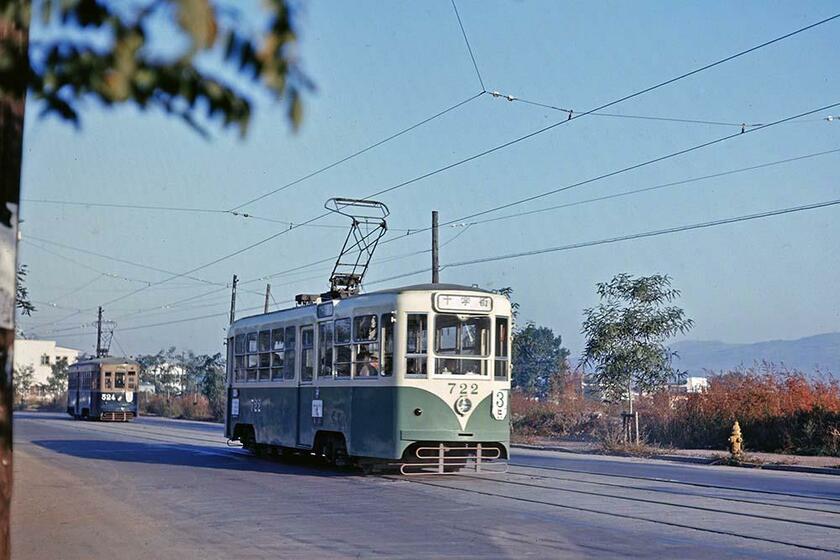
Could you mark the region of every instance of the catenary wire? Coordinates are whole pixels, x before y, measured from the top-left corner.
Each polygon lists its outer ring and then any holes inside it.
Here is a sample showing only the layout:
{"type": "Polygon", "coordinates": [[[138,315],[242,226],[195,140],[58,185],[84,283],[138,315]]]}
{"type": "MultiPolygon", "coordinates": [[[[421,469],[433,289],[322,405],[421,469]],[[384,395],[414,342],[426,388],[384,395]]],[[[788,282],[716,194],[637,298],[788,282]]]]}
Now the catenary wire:
{"type": "MultiPolygon", "coordinates": [[[[742,222],[834,206],[840,204],[840,198],[817,203],[786,208],[716,220],[686,225],[597,240],[520,252],[485,257],[441,265],[440,270],[469,266],[512,259],[583,248],[657,236],[742,222]]],[[[380,283],[428,272],[431,268],[424,269],[385,278],[370,283],[380,283]]]]}
{"type": "MultiPolygon", "coordinates": [[[[738,216],[723,219],[673,227],[626,235],[560,246],[551,247],[529,251],[490,256],[442,265],[440,270],[469,266],[544,254],[609,244],[664,235],[737,223],[840,205],[840,198],[821,202],[738,216]]],[[[217,313],[170,321],[126,327],[120,329],[122,332],[189,322],[218,317],[227,317],[227,312],[217,313]]],[[[426,268],[385,278],[366,283],[368,285],[384,283],[403,278],[429,272],[432,268],[426,268]]],[[[250,311],[262,309],[261,305],[241,309],[240,311],[250,311]]],[[[293,300],[286,300],[281,303],[293,303],[293,300]]]]}
{"type": "Polygon", "coordinates": [[[298,178],[279,187],[249,200],[230,209],[230,211],[235,211],[268,197],[309,179],[315,176],[363,154],[379,146],[399,137],[471,102],[485,94],[485,92],[481,91],[441,111],[368,146],[338,160],[298,178]]]}
{"type": "MultiPolygon", "coordinates": [[[[466,158],[369,195],[365,199],[390,192],[429,177],[498,151],[553,129],[566,123],[647,93],[725,63],[734,59],[789,38],[808,30],[837,19],[840,14],[832,16],[747,49],[705,65],[599,106],[595,108],[542,128],[466,158]]],[[[188,275],[248,251],[299,227],[316,221],[331,213],[327,212],[253,243],[245,247],[187,271],[155,283],[154,285],[162,284],[179,277],[188,275]]],[[[105,303],[108,304],[130,297],[148,288],[143,287],[105,303]]],[[[782,120],[746,131],[753,132],[791,119],[782,120]]],[[[476,98],[484,93],[483,92],[472,97],[476,98]]],[[[700,148],[695,147],[681,153],[700,148]]],[[[721,142],[721,138],[711,143],[721,142]]],[[[651,160],[644,165],[656,162],[651,160]]],[[[813,114],[812,111],[801,115],[813,114]]],[[[673,157],[681,154],[675,154],[667,157],[673,157]]],[[[471,98],[461,103],[468,102],[471,98]]],[[[485,211],[477,215],[489,212],[485,211]]]]}

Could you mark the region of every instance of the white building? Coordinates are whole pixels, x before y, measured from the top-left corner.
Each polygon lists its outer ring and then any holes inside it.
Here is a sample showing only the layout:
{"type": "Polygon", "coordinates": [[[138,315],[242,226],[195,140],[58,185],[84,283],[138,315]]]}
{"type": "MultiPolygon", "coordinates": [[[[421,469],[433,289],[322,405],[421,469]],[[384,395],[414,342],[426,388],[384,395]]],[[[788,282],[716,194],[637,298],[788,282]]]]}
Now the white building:
{"type": "Polygon", "coordinates": [[[705,391],[708,389],[709,383],[707,377],[685,377],[683,382],[678,384],[671,384],[670,388],[673,392],[680,393],[700,393],[705,391]]]}
{"type": "Polygon", "coordinates": [[[16,338],[14,348],[14,368],[18,370],[29,365],[34,369],[33,380],[33,385],[44,385],[52,372],[51,366],[62,358],[66,358],[68,365],[76,361],[81,351],[58,346],[55,341],[45,340],[35,340],[16,338]]]}

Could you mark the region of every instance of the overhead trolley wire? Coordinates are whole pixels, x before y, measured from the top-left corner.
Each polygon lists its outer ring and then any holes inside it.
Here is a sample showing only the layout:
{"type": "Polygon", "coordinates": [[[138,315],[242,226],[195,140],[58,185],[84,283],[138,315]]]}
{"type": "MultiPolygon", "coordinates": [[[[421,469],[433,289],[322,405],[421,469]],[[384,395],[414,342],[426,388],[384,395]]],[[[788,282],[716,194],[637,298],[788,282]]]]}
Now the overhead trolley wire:
{"type": "MultiPolygon", "coordinates": [[[[365,197],[367,199],[399,189],[413,183],[432,176],[514,145],[582,117],[647,93],[710,69],[760,49],[779,42],[839,18],[840,14],[832,16],[723,58],[656,84],[629,94],[585,112],[570,117],[473,155],[398,184],[381,190],[365,197]]],[[[252,243],[247,246],[184,272],[158,282],[152,285],[163,284],[176,278],[188,275],[251,250],[299,227],[317,221],[331,213],[326,212],[252,243]]],[[[144,287],[111,300],[107,304],[130,297],[148,288],[144,287]]],[[[463,104],[484,94],[482,92],[462,102],[463,104]]],[[[777,123],[753,129],[747,132],[753,132],[777,123]]],[[[255,201],[273,193],[259,196],[255,201]]],[[[802,115],[814,113],[810,112],[802,115]]]]}
{"type": "Polygon", "coordinates": [[[344,163],[403,135],[428,123],[475,100],[487,92],[481,91],[441,111],[393,134],[387,137],[354,152],[338,160],[287,183],[281,186],[249,200],[230,209],[230,212],[238,210],[253,203],[273,195],[286,189],[309,179],[317,175],[344,163]]]}
{"type": "MultiPolygon", "coordinates": [[[[698,223],[596,240],[539,249],[485,257],[441,265],[440,270],[469,266],[544,254],[609,244],[632,240],[652,237],[699,229],[710,228],[730,224],[783,215],[840,205],[840,198],[826,201],[757,213],[698,223]]],[[[397,275],[374,281],[369,284],[381,283],[429,272],[431,267],[411,272],[397,275]]]]}
{"type": "MultiPolygon", "coordinates": [[[[654,121],[673,122],[678,123],[733,127],[737,127],[744,131],[751,128],[762,126],[763,123],[737,122],[731,121],[707,120],[690,118],[670,117],[651,115],[627,114],[597,111],[589,114],[594,116],[654,121]]],[[[489,92],[492,98],[504,99],[510,102],[518,102],[562,112],[568,115],[574,115],[575,111],[553,105],[495,91],[489,92]]],[[[832,122],[836,120],[840,120],[840,116],[828,115],[828,116],[812,119],[799,119],[790,123],[832,122]]]]}
{"type": "Polygon", "coordinates": [[[798,156],[731,170],[659,184],[651,186],[601,196],[557,205],[469,222],[470,226],[505,220],[581,205],[624,197],[707,180],[780,165],[827,155],[840,153],[840,148],[839,148],[798,156]]]}
{"type": "MultiPolygon", "coordinates": [[[[522,216],[570,206],[654,190],[678,185],[762,168],[838,152],[840,149],[829,150],[743,168],[654,186],[616,194],[545,208],[477,221],[467,221],[474,218],[585,185],[697,150],[741,136],[741,133],[735,133],[630,166],[585,180],[531,196],[485,210],[443,222],[440,226],[465,224],[474,225],[522,216]]],[[[747,131],[749,133],[774,126],[840,105],[840,102],[778,120],[747,131]]],[[[424,232],[431,231],[429,226],[409,232],[405,235],[383,241],[382,245],[424,232]]],[[[288,270],[290,271],[318,264],[331,259],[325,259],[288,270]]]]}
{"type": "Polygon", "coordinates": [[[639,163],[628,166],[581,181],[560,187],[503,204],[444,223],[444,225],[451,223],[467,220],[501,210],[526,203],[602,180],[699,150],[739,137],[750,134],[800,118],[840,106],[840,101],[814,109],[803,112],[752,128],[742,133],[738,132],[721,137],[644,161],[639,163]]]}
{"type": "MultiPolygon", "coordinates": [[[[700,229],[705,229],[725,225],[835,206],[840,204],[840,198],[816,203],[809,204],[703,222],[589,241],[501,255],[494,255],[442,265],[440,270],[463,267],[537,255],[603,245],[700,229]]],[[[197,321],[210,318],[227,317],[228,311],[200,316],[150,324],[139,325],[120,328],[121,332],[197,321]]],[[[431,267],[372,281],[366,285],[379,284],[429,272],[431,267]]],[[[250,311],[262,309],[264,305],[259,305],[242,309],[239,311],[250,311]]],[[[294,300],[286,300],[279,303],[292,303],[294,300]]]]}
{"type": "Polygon", "coordinates": [[[710,69],[794,36],[839,18],[840,13],[830,17],[728,56],[648,87],[629,94],[586,111],[572,115],[567,118],[526,134],[450,164],[397,184],[380,190],[365,198],[377,196],[399,189],[416,182],[438,174],[506,148],[549,131],[580,118],[588,116],[607,108],[637,97],[710,69]]]}

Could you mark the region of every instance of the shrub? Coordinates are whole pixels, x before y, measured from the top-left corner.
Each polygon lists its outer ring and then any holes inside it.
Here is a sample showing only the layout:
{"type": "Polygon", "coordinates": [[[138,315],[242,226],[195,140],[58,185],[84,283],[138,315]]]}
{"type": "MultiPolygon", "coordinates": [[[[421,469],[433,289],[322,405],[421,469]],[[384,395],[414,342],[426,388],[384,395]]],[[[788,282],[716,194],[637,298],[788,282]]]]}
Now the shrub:
{"type": "Polygon", "coordinates": [[[840,426],[840,384],[829,375],[819,379],[806,378],[801,372],[779,369],[770,364],[764,364],[760,367],[728,372],[710,377],[708,389],[702,393],[677,396],[661,394],[640,399],[639,408],[643,424],[650,437],[657,441],[682,447],[725,448],[733,424],[736,420],[740,423],[747,448],[757,451],[790,452],[813,454],[838,454],[840,426]]]}
{"type": "Polygon", "coordinates": [[[143,394],[140,403],[141,414],[148,414],[172,418],[202,420],[220,420],[215,414],[211,404],[205,396],[188,394],[180,396],[169,396],[154,394],[143,394]]]}
{"type": "Polygon", "coordinates": [[[576,439],[590,439],[595,436],[604,408],[601,403],[587,400],[580,395],[564,393],[552,400],[537,400],[519,393],[513,393],[511,397],[511,423],[514,436],[531,437],[564,437],[576,439]]]}

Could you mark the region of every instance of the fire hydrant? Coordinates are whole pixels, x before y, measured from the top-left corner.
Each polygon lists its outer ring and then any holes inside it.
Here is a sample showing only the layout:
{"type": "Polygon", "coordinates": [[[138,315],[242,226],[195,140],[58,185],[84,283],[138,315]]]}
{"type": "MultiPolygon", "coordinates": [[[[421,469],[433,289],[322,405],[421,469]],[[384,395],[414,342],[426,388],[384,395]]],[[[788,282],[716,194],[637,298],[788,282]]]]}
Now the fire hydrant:
{"type": "Polygon", "coordinates": [[[731,436],[728,438],[730,453],[733,459],[740,459],[743,455],[743,439],[740,427],[738,421],[736,420],[732,428],[731,436]]]}

